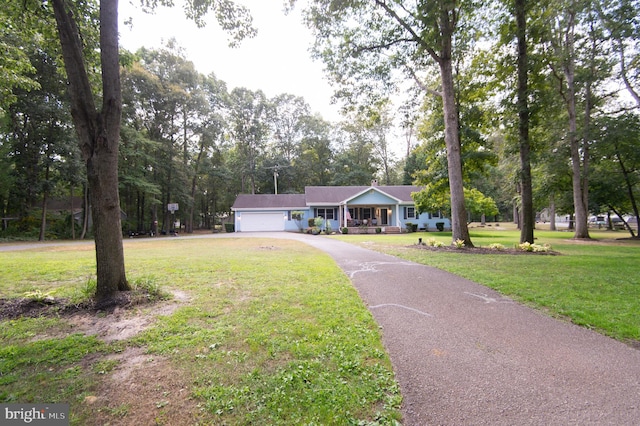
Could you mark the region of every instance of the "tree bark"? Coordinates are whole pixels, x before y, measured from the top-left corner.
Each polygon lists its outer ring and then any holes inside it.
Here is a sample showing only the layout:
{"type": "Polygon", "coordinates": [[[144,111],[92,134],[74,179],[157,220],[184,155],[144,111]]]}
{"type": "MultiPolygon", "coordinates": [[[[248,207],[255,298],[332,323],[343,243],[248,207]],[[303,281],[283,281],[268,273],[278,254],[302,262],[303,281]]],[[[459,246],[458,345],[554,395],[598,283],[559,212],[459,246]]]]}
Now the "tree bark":
{"type": "Polygon", "coordinates": [[[515,9],[518,52],[517,65],[517,105],[519,121],[519,147],[521,167],[520,172],[521,196],[521,209],[522,219],[520,223],[520,243],[534,243],[534,231],[535,221],[533,205],[533,198],[531,168],[530,162],[531,154],[529,135],[528,79],[528,59],[526,33],[526,0],[515,0],[515,9]]]}
{"type": "Polygon", "coordinates": [[[454,24],[448,13],[454,13],[444,8],[441,12],[441,17],[440,21],[442,38],[441,53],[439,57],[439,64],[442,83],[442,94],[445,123],[445,142],[447,149],[447,156],[449,185],[451,200],[452,240],[463,240],[466,247],[473,247],[468,230],[466,209],[464,201],[464,189],[462,169],[461,148],[459,134],[459,121],[457,108],[455,100],[455,89],[453,77],[452,56],[452,40],[454,24]]]}
{"type": "Polygon", "coordinates": [[[79,31],[72,12],[68,9],[64,0],[52,0],[66,70],[69,82],[68,88],[71,100],[71,112],[85,163],[90,191],[90,202],[94,227],[97,269],[96,306],[103,307],[117,303],[119,291],[131,290],[126,279],[125,269],[118,186],[118,149],[121,114],[121,94],[118,43],[118,0],[102,0],[100,4],[100,49],[102,77],[102,109],[98,112],[95,106],[91,85],[87,74],[79,31]]]}
{"type": "Polygon", "coordinates": [[[46,162],[45,171],[45,187],[43,193],[41,220],[39,236],[39,241],[44,241],[46,236],[47,216],[47,205],[49,193],[50,165],[50,158],[49,150],[50,144],[47,144],[46,162]]]}
{"type": "Polygon", "coordinates": [[[570,12],[570,20],[565,37],[566,37],[567,57],[564,69],[564,74],[567,81],[567,97],[566,101],[569,118],[569,145],[571,153],[571,166],[573,189],[573,202],[575,213],[575,231],[573,237],[578,239],[585,238],[589,238],[588,215],[587,213],[586,196],[583,191],[582,160],[580,152],[580,142],[578,138],[578,131],[576,109],[575,78],[574,51],[574,45],[575,41],[573,32],[575,16],[575,12],[570,12]]]}

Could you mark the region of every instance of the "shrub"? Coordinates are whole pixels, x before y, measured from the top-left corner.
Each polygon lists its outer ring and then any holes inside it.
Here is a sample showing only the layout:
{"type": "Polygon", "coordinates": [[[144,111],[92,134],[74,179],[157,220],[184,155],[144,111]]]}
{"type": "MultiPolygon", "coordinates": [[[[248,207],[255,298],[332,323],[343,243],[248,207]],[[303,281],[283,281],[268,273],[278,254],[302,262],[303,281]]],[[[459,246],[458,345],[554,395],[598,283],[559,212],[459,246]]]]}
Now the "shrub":
{"type": "Polygon", "coordinates": [[[317,217],[313,219],[314,222],[312,226],[313,226],[322,230],[322,228],[325,222],[325,219],[322,217],[317,217]]]}
{"type": "Polygon", "coordinates": [[[349,230],[347,227],[343,227],[341,230],[343,234],[348,234],[349,230]]]}
{"type": "Polygon", "coordinates": [[[505,246],[499,243],[493,243],[488,246],[489,249],[494,250],[501,251],[505,250],[505,246]]]}
{"type": "Polygon", "coordinates": [[[303,227],[302,220],[304,216],[304,212],[302,211],[292,211],[291,214],[291,218],[296,221],[296,223],[300,231],[303,231],[303,227]]]}
{"type": "Polygon", "coordinates": [[[426,240],[428,241],[425,243],[429,246],[436,247],[443,247],[444,245],[444,243],[435,239],[435,238],[432,237],[426,240]]]}
{"type": "Polygon", "coordinates": [[[518,248],[523,251],[530,252],[547,252],[551,250],[551,246],[547,244],[544,245],[532,244],[528,242],[523,242],[525,243],[519,244],[518,248]]]}
{"type": "Polygon", "coordinates": [[[465,247],[465,243],[464,240],[458,239],[451,244],[454,246],[459,249],[463,248],[465,247]]]}
{"type": "Polygon", "coordinates": [[[416,231],[417,227],[417,225],[416,223],[414,227],[414,224],[411,222],[406,222],[405,227],[407,232],[410,233],[416,231]]]}
{"type": "Polygon", "coordinates": [[[235,231],[235,225],[232,223],[226,223],[224,224],[225,230],[225,232],[230,233],[236,232],[235,231]]]}
{"type": "Polygon", "coordinates": [[[376,234],[381,234],[382,230],[380,227],[377,227],[375,230],[376,234]]]}

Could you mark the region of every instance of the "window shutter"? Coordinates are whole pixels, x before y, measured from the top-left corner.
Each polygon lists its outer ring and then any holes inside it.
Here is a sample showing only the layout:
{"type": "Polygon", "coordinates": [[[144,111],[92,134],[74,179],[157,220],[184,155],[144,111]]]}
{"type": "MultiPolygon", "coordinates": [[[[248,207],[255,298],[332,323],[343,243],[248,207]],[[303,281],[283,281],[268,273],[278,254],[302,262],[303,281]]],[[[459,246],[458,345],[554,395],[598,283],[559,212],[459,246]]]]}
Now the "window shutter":
{"type": "Polygon", "coordinates": [[[405,205],[404,210],[404,219],[407,219],[407,208],[405,205]]]}

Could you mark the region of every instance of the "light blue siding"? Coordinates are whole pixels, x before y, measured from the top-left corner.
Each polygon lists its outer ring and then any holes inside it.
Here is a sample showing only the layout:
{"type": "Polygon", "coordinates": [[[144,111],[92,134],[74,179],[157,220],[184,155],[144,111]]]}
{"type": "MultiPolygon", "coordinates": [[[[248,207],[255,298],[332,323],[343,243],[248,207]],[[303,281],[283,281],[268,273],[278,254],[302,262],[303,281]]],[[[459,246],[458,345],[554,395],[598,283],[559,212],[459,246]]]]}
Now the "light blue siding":
{"type": "Polygon", "coordinates": [[[373,189],[369,189],[364,193],[348,201],[349,206],[356,205],[386,205],[384,204],[395,205],[398,201],[373,189]]]}
{"type": "Polygon", "coordinates": [[[451,223],[448,218],[440,217],[433,217],[433,213],[422,213],[418,215],[417,212],[413,205],[402,205],[400,208],[400,221],[404,229],[407,223],[417,224],[420,230],[437,231],[436,223],[440,222],[444,223],[444,230],[451,230],[451,223]],[[414,208],[414,217],[408,217],[408,208],[414,208]]]}

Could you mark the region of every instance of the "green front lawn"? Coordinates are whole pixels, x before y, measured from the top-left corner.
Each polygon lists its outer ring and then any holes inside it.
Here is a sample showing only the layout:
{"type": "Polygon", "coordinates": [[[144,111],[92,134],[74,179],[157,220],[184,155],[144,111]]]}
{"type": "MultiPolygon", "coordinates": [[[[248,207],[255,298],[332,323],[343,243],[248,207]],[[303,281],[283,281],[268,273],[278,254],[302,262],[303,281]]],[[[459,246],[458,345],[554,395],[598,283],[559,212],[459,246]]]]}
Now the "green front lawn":
{"type": "MultiPolygon", "coordinates": [[[[295,241],[251,239],[163,239],[125,242],[125,251],[129,280],[179,292],[191,298],[172,313],[159,315],[145,330],[125,340],[109,342],[79,333],[64,316],[3,320],[0,325],[0,402],[70,402],[73,424],[127,423],[141,418],[161,424],[176,424],[175,412],[183,414],[184,423],[219,424],[394,424],[400,417],[401,398],[377,325],[346,277],[328,255],[295,241]],[[114,379],[127,371],[126,361],[117,355],[140,350],[150,362],[146,367],[154,377],[176,377],[175,389],[169,380],[148,385],[152,392],[158,387],[152,401],[143,401],[144,396],[128,391],[135,382],[121,384],[126,401],[107,401],[99,397],[109,391],[119,395],[114,379]],[[167,373],[150,371],[164,365],[167,373]],[[185,409],[178,395],[191,403],[185,409]]],[[[94,255],[91,246],[64,246],[5,253],[0,257],[0,297],[17,297],[27,292],[78,299],[90,286],[94,255]]],[[[126,314],[130,317],[153,313],[155,307],[142,305],[126,314]]]]}

